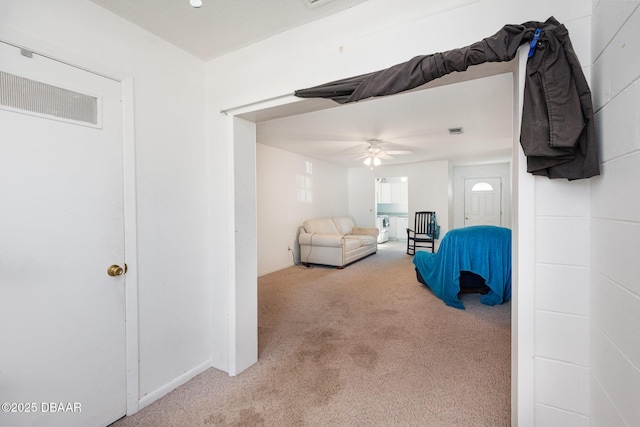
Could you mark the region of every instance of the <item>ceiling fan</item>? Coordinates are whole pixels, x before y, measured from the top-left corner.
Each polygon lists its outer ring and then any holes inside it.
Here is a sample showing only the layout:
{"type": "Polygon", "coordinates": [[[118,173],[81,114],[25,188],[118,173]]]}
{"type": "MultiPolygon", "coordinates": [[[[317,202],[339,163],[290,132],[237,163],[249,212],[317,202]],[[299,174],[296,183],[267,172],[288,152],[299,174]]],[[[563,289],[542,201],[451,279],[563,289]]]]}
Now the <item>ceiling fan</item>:
{"type": "Polygon", "coordinates": [[[355,158],[355,160],[364,159],[363,163],[371,169],[373,170],[374,166],[378,166],[382,163],[381,159],[394,159],[396,154],[397,155],[413,154],[411,151],[401,150],[385,150],[381,147],[384,143],[383,141],[375,139],[370,139],[366,141],[367,145],[364,153],[355,158]]]}

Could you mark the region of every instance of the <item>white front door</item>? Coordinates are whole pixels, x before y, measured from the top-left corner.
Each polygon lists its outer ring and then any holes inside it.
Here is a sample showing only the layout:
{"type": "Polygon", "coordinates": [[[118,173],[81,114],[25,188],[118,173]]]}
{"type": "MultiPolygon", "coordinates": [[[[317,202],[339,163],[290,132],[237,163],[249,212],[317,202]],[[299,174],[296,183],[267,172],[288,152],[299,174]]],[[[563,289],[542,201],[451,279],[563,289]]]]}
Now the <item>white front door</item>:
{"type": "Polygon", "coordinates": [[[465,179],[465,219],[464,223],[465,227],[473,225],[490,225],[501,226],[501,178],[491,178],[465,179]]]}
{"type": "Polygon", "coordinates": [[[0,354],[0,425],[105,425],[126,414],[125,315],[125,275],[107,275],[109,265],[124,266],[123,165],[121,83],[36,55],[30,58],[15,47],[0,43],[1,103],[0,116],[0,322],[3,332],[0,354]]]}

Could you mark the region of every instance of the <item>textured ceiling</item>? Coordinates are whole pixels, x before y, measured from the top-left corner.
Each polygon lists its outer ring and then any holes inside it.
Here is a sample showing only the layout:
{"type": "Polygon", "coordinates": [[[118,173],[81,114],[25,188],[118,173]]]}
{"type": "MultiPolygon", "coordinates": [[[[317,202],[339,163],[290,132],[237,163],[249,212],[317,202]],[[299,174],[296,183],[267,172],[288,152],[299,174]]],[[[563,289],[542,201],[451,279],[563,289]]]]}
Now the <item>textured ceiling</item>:
{"type": "Polygon", "coordinates": [[[203,6],[199,8],[190,7],[189,0],[89,0],[94,3],[168,41],[178,47],[204,60],[208,60],[296,27],[342,11],[368,0],[333,0],[311,8],[302,0],[203,0],[203,6]]]}

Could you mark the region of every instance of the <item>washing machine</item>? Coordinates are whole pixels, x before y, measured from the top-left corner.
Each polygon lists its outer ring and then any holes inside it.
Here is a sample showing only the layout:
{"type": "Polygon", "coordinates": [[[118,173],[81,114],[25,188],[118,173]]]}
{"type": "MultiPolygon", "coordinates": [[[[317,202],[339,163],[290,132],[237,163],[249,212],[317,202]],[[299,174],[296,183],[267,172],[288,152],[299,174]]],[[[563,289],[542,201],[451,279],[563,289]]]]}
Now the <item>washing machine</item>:
{"type": "Polygon", "coordinates": [[[376,226],[379,231],[377,242],[382,243],[389,241],[389,215],[378,215],[376,219],[376,226]]]}

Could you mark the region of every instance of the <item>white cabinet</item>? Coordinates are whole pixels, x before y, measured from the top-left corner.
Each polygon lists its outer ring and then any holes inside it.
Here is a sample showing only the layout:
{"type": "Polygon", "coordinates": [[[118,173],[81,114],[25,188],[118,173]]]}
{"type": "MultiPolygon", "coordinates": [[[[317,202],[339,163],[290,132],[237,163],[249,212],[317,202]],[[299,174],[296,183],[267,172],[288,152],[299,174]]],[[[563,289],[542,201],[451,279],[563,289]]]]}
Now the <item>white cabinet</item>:
{"type": "Polygon", "coordinates": [[[391,190],[392,192],[391,184],[385,183],[381,183],[380,186],[379,199],[379,203],[393,203],[391,202],[392,198],[392,195],[391,190]]]}
{"type": "Polygon", "coordinates": [[[389,184],[391,187],[391,203],[405,204],[408,203],[408,186],[407,182],[400,182],[398,183],[393,183],[389,184]]]}
{"type": "Polygon", "coordinates": [[[379,183],[378,189],[379,193],[378,203],[391,203],[406,204],[408,201],[408,182],[399,182],[397,183],[379,183]]]}

